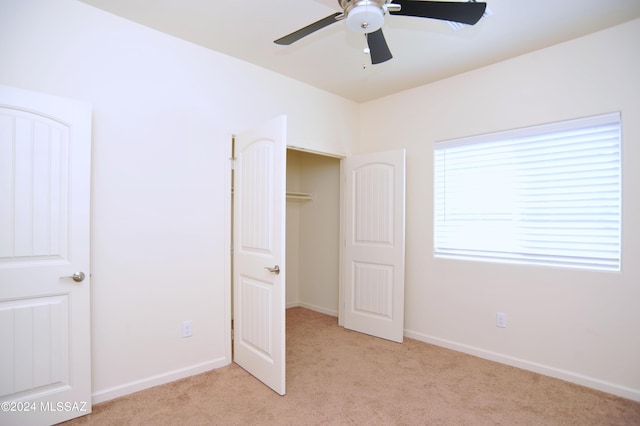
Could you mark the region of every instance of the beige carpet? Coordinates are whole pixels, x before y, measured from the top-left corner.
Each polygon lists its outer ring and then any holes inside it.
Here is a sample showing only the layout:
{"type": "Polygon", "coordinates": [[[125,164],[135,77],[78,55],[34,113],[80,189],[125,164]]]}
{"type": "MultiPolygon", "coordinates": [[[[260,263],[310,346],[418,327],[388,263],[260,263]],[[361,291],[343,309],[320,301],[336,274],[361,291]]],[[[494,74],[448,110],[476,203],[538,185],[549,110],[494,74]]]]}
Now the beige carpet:
{"type": "Polygon", "coordinates": [[[287,395],[282,398],[234,364],[220,369],[96,405],[92,414],[64,424],[67,425],[311,425],[598,425],[640,425],[640,403],[409,339],[399,344],[338,328],[336,318],[300,308],[287,310],[287,395]]]}

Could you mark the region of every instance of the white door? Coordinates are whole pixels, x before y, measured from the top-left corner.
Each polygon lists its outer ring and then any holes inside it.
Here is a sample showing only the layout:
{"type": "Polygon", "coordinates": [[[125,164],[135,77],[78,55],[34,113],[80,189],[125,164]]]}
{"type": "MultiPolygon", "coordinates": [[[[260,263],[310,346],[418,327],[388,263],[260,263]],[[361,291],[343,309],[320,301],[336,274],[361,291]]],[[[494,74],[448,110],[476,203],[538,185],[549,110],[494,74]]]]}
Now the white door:
{"type": "Polygon", "coordinates": [[[89,223],[91,108],[86,104],[0,85],[0,403],[0,424],[54,424],[91,412],[89,223]]]}
{"type": "Polygon", "coordinates": [[[286,117],[282,116],[235,137],[234,194],[234,248],[233,259],[234,313],[234,361],[281,395],[285,395],[285,300],[286,162],[286,117]]]}
{"type": "Polygon", "coordinates": [[[344,269],[345,273],[344,306],[344,327],[350,329],[398,342],[403,342],[404,310],[405,183],[405,150],[398,150],[350,157],[344,160],[345,188],[345,234],[344,269]]]}

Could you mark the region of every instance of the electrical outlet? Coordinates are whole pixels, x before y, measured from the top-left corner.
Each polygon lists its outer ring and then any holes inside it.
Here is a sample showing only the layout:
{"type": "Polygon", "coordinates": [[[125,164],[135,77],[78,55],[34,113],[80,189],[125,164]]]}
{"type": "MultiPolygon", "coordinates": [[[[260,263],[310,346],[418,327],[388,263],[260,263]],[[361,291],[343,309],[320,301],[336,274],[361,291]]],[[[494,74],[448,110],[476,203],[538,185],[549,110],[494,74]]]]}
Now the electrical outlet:
{"type": "Polygon", "coordinates": [[[501,312],[497,312],[496,315],[496,325],[497,327],[506,328],[507,326],[507,319],[506,314],[501,312]]]}
{"type": "Polygon", "coordinates": [[[188,321],[183,321],[182,328],[182,336],[183,338],[192,336],[192,321],[190,320],[186,320],[188,321]]]}

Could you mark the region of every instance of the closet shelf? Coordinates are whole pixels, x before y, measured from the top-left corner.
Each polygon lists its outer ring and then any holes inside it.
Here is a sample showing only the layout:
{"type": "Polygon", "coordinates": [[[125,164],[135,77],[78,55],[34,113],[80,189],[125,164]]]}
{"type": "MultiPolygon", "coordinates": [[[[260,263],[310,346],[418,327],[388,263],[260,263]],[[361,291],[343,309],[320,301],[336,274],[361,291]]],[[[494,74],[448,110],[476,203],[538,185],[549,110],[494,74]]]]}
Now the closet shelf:
{"type": "Polygon", "coordinates": [[[297,200],[304,201],[313,200],[315,196],[314,195],[309,193],[295,192],[287,192],[286,195],[287,199],[292,200],[297,200]]]}

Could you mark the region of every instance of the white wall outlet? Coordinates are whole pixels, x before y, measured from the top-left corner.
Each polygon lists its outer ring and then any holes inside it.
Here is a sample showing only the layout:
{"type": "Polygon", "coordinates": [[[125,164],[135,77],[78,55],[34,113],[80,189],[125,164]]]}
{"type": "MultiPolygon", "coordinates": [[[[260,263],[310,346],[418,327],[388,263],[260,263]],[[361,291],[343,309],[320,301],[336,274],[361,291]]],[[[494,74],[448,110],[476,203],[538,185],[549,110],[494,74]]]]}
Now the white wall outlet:
{"type": "Polygon", "coordinates": [[[182,328],[182,336],[183,338],[192,336],[192,321],[190,320],[186,320],[188,321],[183,321],[182,328]]]}
{"type": "Polygon", "coordinates": [[[497,312],[496,315],[496,325],[497,327],[506,328],[507,326],[507,319],[506,314],[501,312],[497,312]]]}

